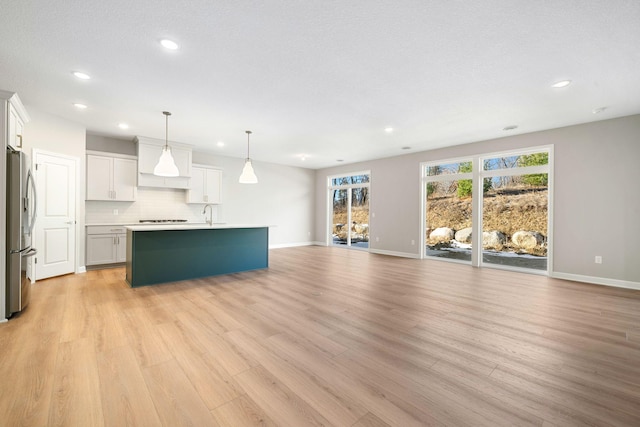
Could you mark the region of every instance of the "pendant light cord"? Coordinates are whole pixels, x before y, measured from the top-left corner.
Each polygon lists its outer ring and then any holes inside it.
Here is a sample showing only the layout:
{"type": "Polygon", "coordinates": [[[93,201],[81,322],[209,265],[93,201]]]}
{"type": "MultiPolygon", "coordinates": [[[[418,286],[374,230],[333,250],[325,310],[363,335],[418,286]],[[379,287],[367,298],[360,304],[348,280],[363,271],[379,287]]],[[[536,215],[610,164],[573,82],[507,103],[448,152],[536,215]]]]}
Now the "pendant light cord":
{"type": "Polygon", "coordinates": [[[250,140],[249,142],[250,134],[253,132],[249,130],[246,131],[247,135],[247,159],[251,160],[250,159],[250,140]]]}
{"type": "Polygon", "coordinates": [[[165,136],[166,134],[165,145],[165,152],[168,148],[168,119],[171,114],[170,112],[164,111],[163,114],[165,115],[166,119],[166,131],[165,136]]]}

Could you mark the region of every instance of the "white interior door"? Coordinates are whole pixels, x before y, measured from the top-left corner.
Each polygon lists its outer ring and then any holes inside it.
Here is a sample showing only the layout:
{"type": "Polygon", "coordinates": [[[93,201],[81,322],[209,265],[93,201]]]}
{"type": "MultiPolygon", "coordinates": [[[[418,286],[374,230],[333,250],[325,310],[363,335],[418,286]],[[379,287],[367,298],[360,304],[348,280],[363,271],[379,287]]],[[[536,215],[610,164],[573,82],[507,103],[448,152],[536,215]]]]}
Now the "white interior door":
{"type": "Polygon", "coordinates": [[[75,272],[76,260],[76,175],[78,160],[74,158],[52,153],[39,152],[34,149],[35,177],[37,193],[37,216],[35,226],[35,246],[38,252],[34,260],[33,270],[36,280],[75,272]]]}

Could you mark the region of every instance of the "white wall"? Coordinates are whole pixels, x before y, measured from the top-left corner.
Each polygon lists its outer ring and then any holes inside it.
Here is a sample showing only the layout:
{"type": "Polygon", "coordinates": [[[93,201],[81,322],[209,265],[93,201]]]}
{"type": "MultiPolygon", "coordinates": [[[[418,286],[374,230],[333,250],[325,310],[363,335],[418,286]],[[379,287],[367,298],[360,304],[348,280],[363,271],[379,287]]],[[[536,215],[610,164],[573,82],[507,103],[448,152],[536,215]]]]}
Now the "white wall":
{"type": "Polygon", "coordinates": [[[316,212],[315,241],[325,241],[327,226],[327,176],[355,171],[371,170],[370,210],[377,215],[370,219],[371,249],[419,256],[421,248],[417,245],[411,245],[411,240],[420,241],[420,162],[440,160],[515,149],[553,144],[554,152],[553,271],[553,276],[598,283],[640,288],[640,192],[637,187],[640,182],[640,115],[626,117],[479,142],[366,162],[323,169],[316,171],[316,212]],[[594,264],[595,254],[603,257],[603,264],[594,264]]]}
{"type": "Polygon", "coordinates": [[[85,215],[84,207],[85,189],[85,141],[86,131],[85,127],[79,124],[38,110],[28,106],[25,106],[31,117],[31,121],[25,125],[23,150],[33,158],[33,148],[55,153],[63,154],[78,159],[79,169],[77,173],[76,234],[76,269],[84,267],[85,235],[84,219],[85,215]]]}
{"type": "Polygon", "coordinates": [[[315,171],[307,169],[253,161],[254,169],[259,181],[258,185],[239,184],[238,180],[244,164],[244,159],[217,156],[201,153],[193,153],[193,163],[213,165],[223,170],[223,188],[222,193],[223,203],[220,210],[220,220],[230,223],[261,223],[275,226],[269,230],[271,247],[306,244],[311,242],[314,227],[315,197],[314,189],[315,171]]]}
{"type": "Polygon", "coordinates": [[[111,152],[135,156],[137,155],[136,147],[132,140],[133,139],[120,139],[87,133],[86,138],[87,149],[90,150],[111,152]]]}

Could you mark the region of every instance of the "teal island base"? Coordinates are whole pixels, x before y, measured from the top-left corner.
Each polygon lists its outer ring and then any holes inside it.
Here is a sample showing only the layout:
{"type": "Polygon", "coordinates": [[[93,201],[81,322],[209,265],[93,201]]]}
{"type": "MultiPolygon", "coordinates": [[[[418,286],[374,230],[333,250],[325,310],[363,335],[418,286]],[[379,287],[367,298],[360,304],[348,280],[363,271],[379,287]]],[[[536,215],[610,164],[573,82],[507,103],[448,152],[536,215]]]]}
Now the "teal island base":
{"type": "Polygon", "coordinates": [[[268,227],[225,227],[221,228],[209,227],[198,228],[180,227],[169,228],[135,226],[127,228],[126,280],[131,287],[135,287],[245,271],[268,268],[268,227]]]}

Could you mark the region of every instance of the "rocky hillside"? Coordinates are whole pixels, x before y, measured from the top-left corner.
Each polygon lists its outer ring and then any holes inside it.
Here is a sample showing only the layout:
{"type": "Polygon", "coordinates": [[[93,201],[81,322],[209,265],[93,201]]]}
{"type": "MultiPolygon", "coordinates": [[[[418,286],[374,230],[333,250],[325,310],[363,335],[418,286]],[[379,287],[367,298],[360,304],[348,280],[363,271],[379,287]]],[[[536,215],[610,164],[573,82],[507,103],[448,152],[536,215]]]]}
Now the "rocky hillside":
{"type": "MultiPolygon", "coordinates": [[[[544,189],[536,191],[512,190],[508,192],[490,192],[485,195],[484,203],[483,230],[497,230],[509,236],[519,230],[536,231],[547,237],[547,201],[548,191],[544,189]]],[[[470,198],[459,199],[456,195],[430,198],[428,203],[427,222],[430,229],[442,227],[447,227],[458,230],[471,226],[471,216],[472,202],[470,198]]]]}
{"type": "MultiPolygon", "coordinates": [[[[369,224],[369,210],[368,205],[364,207],[354,207],[352,210],[352,222],[356,222],[358,224],[369,224]]],[[[347,213],[346,209],[334,213],[333,220],[333,224],[347,224],[347,213]]]]}
{"type": "MultiPolygon", "coordinates": [[[[539,189],[523,188],[498,191],[493,190],[485,194],[484,204],[483,225],[484,231],[497,231],[505,241],[499,245],[507,250],[516,249],[511,241],[512,236],[519,231],[527,231],[539,233],[541,240],[538,246],[527,251],[539,255],[546,255],[547,217],[547,201],[548,193],[547,189],[539,189]]],[[[465,198],[459,198],[454,193],[453,195],[429,197],[427,213],[427,236],[435,229],[445,227],[457,231],[471,227],[471,218],[472,202],[471,197],[465,198]]],[[[369,214],[368,207],[354,207],[352,211],[352,222],[351,227],[345,227],[347,220],[347,210],[333,213],[333,233],[338,239],[346,240],[348,229],[352,232],[351,240],[368,241],[369,235],[369,214]]],[[[431,239],[426,243],[433,244],[437,241],[431,239]]],[[[492,247],[485,242],[484,247],[492,247]]]]}

